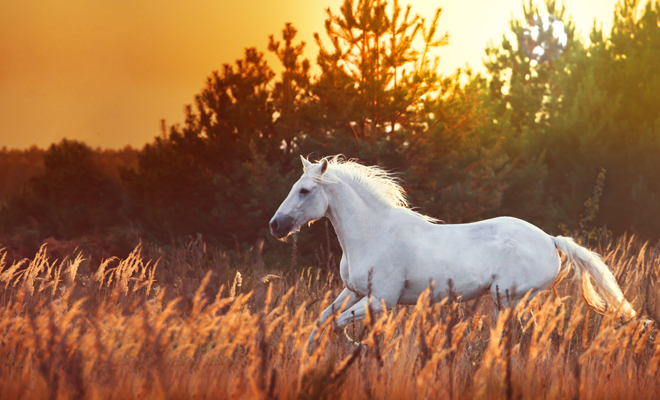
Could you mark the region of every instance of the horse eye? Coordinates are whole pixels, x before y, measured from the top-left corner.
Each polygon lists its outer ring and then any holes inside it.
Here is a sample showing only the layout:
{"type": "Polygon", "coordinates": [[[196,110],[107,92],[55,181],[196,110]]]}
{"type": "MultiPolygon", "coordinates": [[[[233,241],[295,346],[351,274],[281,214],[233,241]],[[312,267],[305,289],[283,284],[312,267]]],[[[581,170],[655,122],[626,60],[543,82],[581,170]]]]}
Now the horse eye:
{"type": "Polygon", "coordinates": [[[309,190],[305,188],[303,188],[300,190],[300,194],[305,195],[309,193],[309,190]]]}

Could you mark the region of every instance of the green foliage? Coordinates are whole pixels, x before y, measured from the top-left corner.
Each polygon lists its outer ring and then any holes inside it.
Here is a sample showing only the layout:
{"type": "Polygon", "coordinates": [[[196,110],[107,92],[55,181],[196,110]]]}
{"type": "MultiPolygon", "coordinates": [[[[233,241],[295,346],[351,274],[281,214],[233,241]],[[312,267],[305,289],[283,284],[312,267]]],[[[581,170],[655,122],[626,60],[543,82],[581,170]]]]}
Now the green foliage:
{"type": "Polygon", "coordinates": [[[34,146],[25,150],[9,150],[5,148],[0,149],[0,204],[4,204],[11,198],[17,195],[25,186],[30,179],[43,173],[44,168],[43,163],[43,158],[45,151],[34,146]]]}
{"type": "Polygon", "coordinates": [[[214,72],[200,95],[196,96],[195,107],[186,107],[186,124],[171,127],[169,134],[146,146],[140,154],[138,168],[123,170],[122,176],[129,190],[131,200],[130,215],[158,240],[165,241],[178,237],[200,233],[213,238],[230,247],[253,243],[258,233],[266,229],[268,220],[277,207],[271,196],[281,195],[286,184],[282,183],[291,167],[282,162],[282,146],[289,141],[287,130],[276,128],[279,119],[274,118],[275,105],[281,105],[283,120],[292,121],[291,112],[292,105],[284,106],[287,101],[296,102],[296,96],[291,95],[304,80],[305,72],[295,73],[307,67],[297,64],[296,58],[302,48],[294,49],[290,43],[296,31],[288,25],[284,32],[286,43],[283,50],[271,39],[271,48],[279,53],[288,68],[285,72],[286,79],[271,90],[269,85],[274,75],[261,54],[254,49],[247,49],[244,59],[237,61],[235,66],[225,65],[222,73],[214,72]]]}
{"type": "MultiPolygon", "coordinates": [[[[565,10],[549,0],[545,2],[548,11],[564,20],[570,43],[564,55],[553,63],[536,64],[527,60],[520,49],[505,38],[500,48],[488,47],[486,65],[492,76],[490,83],[490,106],[498,120],[506,120],[511,130],[504,146],[514,168],[499,212],[515,215],[539,224],[547,230],[554,231],[561,222],[576,230],[584,199],[588,198],[593,179],[601,168],[609,170],[608,184],[602,195],[600,212],[593,223],[598,226],[605,224],[618,234],[630,229],[646,237],[660,235],[660,226],[647,217],[658,214],[657,207],[645,199],[658,198],[660,187],[652,177],[660,167],[658,142],[660,107],[658,84],[660,77],[660,20],[659,5],[648,3],[642,15],[636,16],[637,1],[625,1],[617,6],[611,35],[608,39],[594,24],[588,47],[575,34],[575,25],[564,17],[565,10]]],[[[539,10],[530,2],[524,10],[527,18],[539,10]]],[[[512,32],[519,32],[522,21],[512,21],[512,32]]]]}
{"type": "Polygon", "coordinates": [[[214,202],[214,194],[207,189],[212,176],[201,167],[199,160],[192,155],[184,153],[179,150],[176,142],[157,138],[153,144],[149,144],[139,153],[138,169],[122,169],[121,175],[130,195],[126,205],[127,214],[132,220],[140,222],[144,230],[153,238],[166,242],[177,236],[197,232],[204,234],[213,234],[214,224],[208,224],[214,202]]]}
{"type": "Polygon", "coordinates": [[[346,0],[342,6],[340,15],[335,15],[329,9],[325,29],[333,49],[326,49],[317,33],[315,37],[320,49],[317,63],[323,72],[314,86],[314,93],[320,98],[316,105],[328,111],[319,116],[324,130],[339,128],[349,133],[356,139],[371,143],[381,140],[389,133],[402,129],[406,131],[419,132],[423,130],[419,106],[423,104],[423,97],[438,90],[440,77],[435,72],[438,60],[430,61],[428,55],[429,49],[447,44],[447,35],[437,41],[436,36],[440,8],[430,25],[419,16],[411,17],[409,6],[403,14],[396,0],[389,16],[386,7],[386,2],[379,0],[362,0],[356,5],[350,0],[346,0]],[[418,37],[423,40],[424,48],[420,54],[411,45],[418,37]]]}
{"type": "Polygon", "coordinates": [[[582,233],[587,235],[591,239],[597,239],[596,235],[597,229],[592,226],[593,223],[599,210],[599,204],[605,182],[605,178],[606,170],[601,168],[601,171],[599,172],[592,196],[584,202],[585,211],[579,223],[579,227],[582,233]]]}
{"type": "MultiPolygon", "coordinates": [[[[311,63],[302,56],[305,43],[296,41],[296,28],[286,23],[279,39],[270,36],[267,47],[282,65],[278,76],[255,48],[246,49],[244,57],[211,74],[202,90],[185,110],[185,123],[170,127],[138,153],[128,151],[109,154],[66,139],[41,155],[33,150],[19,158],[3,149],[0,176],[0,194],[4,201],[0,214],[0,236],[35,245],[48,236],[65,239],[123,228],[160,243],[175,243],[178,238],[201,235],[211,243],[240,251],[247,250],[261,237],[267,237],[267,248],[288,251],[268,234],[268,221],[302,171],[298,155],[324,156],[340,154],[399,173],[415,209],[454,224],[500,215],[514,215],[556,234],[561,229],[593,238],[605,224],[617,234],[630,230],[645,237],[660,236],[660,184],[654,175],[660,168],[660,3],[650,3],[638,14],[638,1],[626,0],[616,6],[612,31],[608,37],[594,23],[588,45],[575,35],[576,27],[554,0],[545,0],[547,11],[565,21],[569,44],[563,56],[551,63],[529,62],[519,43],[523,22],[514,20],[509,25],[516,38],[486,48],[488,79],[467,69],[445,77],[437,73],[438,59],[430,56],[430,50],[448,44],[448,35],[439,31],[440,8],[429,21],[412,13],[411,8],[379,0],[345,0],[337,13],[328,8],[323,39],[316,33],[318,75],[311,76],[311,63]],[[23,190],[16,182],[32,178],[23,190]],[[608,170],[607,187],[604,182],[604,170],[608,170]]],[[[307,266],[319,242],[326,244],[323,253],[328,265],[333,248],[323,224],[317,224],[296,243],[307,266]]],[[[531,0],[522,5],[527,19],[540,11],[531,0]]]]}
{"type": "Polygon", "coordinates": [[[593,225],[600,209],[600,199],[602,195],[605,184],[606,169],[601,168],[594,187],[592,196],[587,199],[584,203],[584,211],[578,225],[578,229],[574,231],[570,231],[565,224],[558,225],[565,235],[580,239],[584,244],[593,241],[606,240],[612,237],[612,233],[605,227],[597,227],[593,225]]]}
{"type": "Polygon", "coordinates": [[[119,189],[94,157],[93,150],[83,143],[64,139],[61,143],[51,145],[44,155],[44,173],[31,179],[28,188],[19,195],[10,199],[0,212],[0,226],[11,229],[21,227],[23,232],[28,227],[39,232],[41,238],[52,236],[64,239],[72,238],[104,230],[121,222],[118,218],[122,203],[119,189]]]}

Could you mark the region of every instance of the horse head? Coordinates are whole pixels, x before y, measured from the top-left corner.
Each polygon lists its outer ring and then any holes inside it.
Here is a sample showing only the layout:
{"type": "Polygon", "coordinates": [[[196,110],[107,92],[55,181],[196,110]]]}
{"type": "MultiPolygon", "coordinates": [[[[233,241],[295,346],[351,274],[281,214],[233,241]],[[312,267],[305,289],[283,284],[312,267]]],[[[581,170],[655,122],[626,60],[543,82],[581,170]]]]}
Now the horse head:
{"type": "Polygon", "coordinates": [[[272,234],[279,239],[283,239],[292,233],[297,231],[305,224],[316,220],[324,216],[328,208],[328,197],[323,185],[323,177],[327,171],[328,167],[328,163],[327,159],[323,159],[320,163],[312,163],[301,156],[304,172],[300,179],[293,186],[287,197],[280,206],[270,222],[270,229],[272,234]]]}

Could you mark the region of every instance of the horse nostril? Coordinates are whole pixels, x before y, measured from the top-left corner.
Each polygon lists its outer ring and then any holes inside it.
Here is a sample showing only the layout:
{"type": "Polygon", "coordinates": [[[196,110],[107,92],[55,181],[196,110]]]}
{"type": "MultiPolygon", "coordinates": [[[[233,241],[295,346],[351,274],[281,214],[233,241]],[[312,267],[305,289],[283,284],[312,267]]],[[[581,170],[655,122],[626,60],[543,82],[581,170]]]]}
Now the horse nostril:
{"type": "Polygon", "coordinates": [[[278,222],[276,220],[272,220],[274,221],[271,221],[270,226],[272,230],[276,231],[278,227],[278,222]]]}

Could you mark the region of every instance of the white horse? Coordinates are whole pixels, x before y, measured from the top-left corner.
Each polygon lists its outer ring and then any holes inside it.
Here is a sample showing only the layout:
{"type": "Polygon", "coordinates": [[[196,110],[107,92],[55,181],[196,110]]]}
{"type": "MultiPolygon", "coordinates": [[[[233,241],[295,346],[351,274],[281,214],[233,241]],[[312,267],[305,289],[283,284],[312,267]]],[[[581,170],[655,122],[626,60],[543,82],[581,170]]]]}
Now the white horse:
{"type": "Polygon", "coordinates": [[[363,318],[370,299],[373,312],[382,311],[383,302],[389,310],[399,304],[415,304],[421,293],[434,282],[436,300],[448,296],[448,281],[452,280],[454,293],[463,301],[477,298],[489,289],[495,301],[508,290],[512,302],[519,301],[529,290],[534,295],[565,275],[571,264],[582,281],[582,296],[589,307],[603,314],[607,309],[606,303],[595,291],[590,281],[591,276],[610,307],[619,309],[625,317],[632,318],[635,312],[626,300],[614,277],[599,255],[575,243],[573,239],[559,236],[553,237],[527,222],[511,217],[501,217],[468,224],[435,224],[433,219],[410,210],[403,189],[389,173],[376,166],[364,166],[352,161],[343,161],[338,157],[326,158],[315,164],[301,157],[305,171],[270,221],[271,233],[281,240],[304,225],[325,216],[332,222],[343,252],[340,264],[340,272],[345,288],[333,303],[321,313],[320,324],[336,311],[342,311],[336,322],[338,329],[363,318]],[[562,271],[558,249],[567,256],[569,263],[562,271]],[[371,285],[371,299],[367,296],[371,285]]]}

